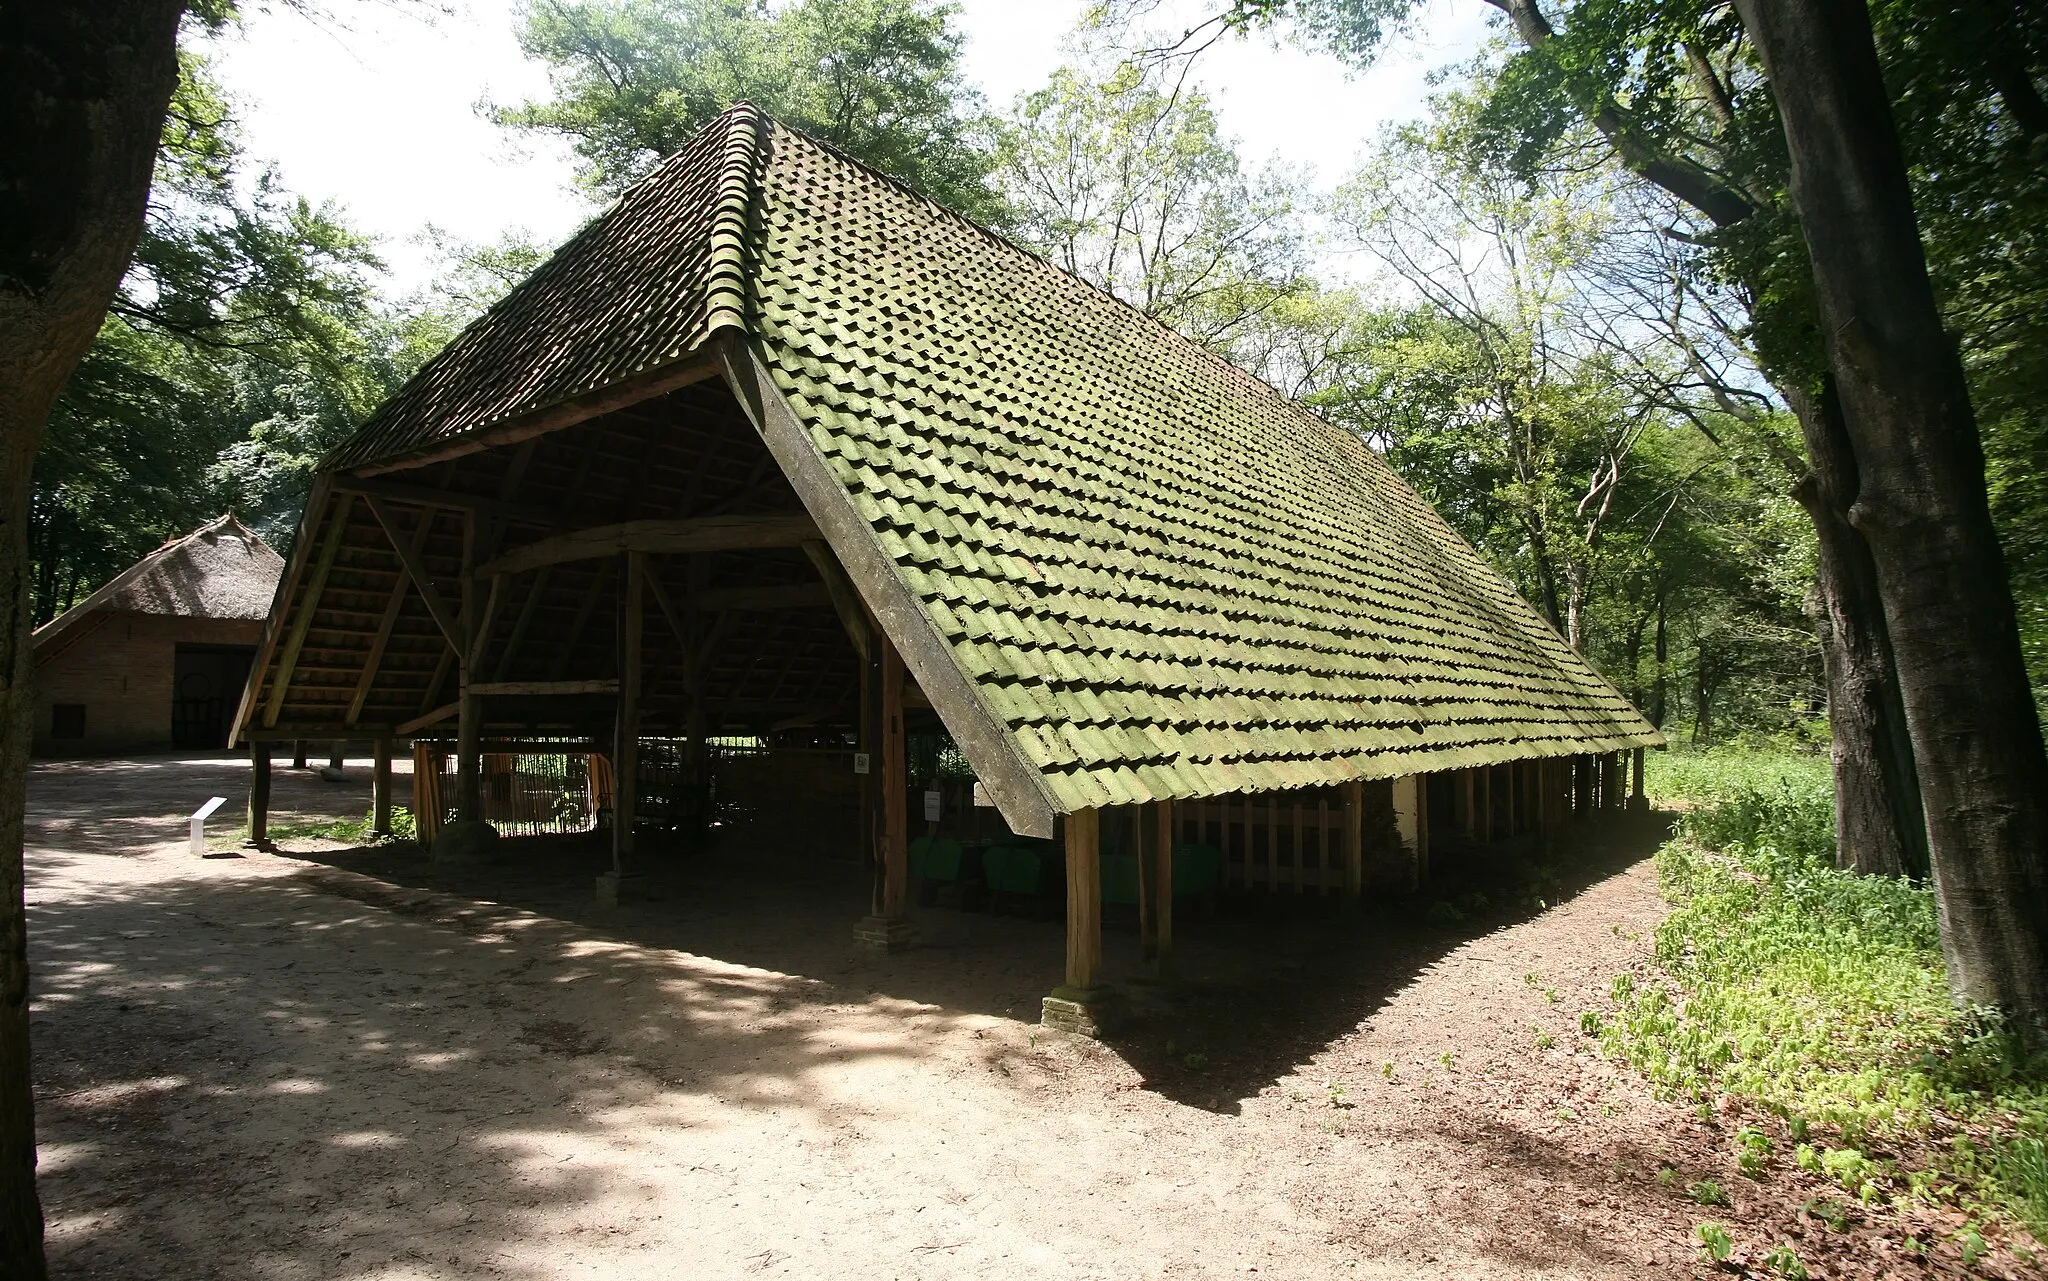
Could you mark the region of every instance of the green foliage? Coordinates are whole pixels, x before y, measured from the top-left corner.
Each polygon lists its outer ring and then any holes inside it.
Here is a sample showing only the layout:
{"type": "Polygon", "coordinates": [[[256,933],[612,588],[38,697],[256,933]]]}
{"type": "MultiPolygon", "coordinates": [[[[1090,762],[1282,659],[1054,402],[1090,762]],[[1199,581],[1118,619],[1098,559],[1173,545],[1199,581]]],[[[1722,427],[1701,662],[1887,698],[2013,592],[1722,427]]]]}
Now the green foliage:
{"type": "Polygon", "coordinates": [[[1000,222],[1001,207],[986,183],[991,161],[983,144],[978,100],[959,77],[960,34],[952,27],[955,6],[924,0],[801,0],[772,7],[761,0],[534,0],[525,6],[519,36],[524,53],[550,67],[552,98],[492,109],[499,124],[569,138],[581,162],[580,179],[594,191],[615,195],[680,146],[694,131],[735,102],[746,101],[974,218],[1000,222]]]}
{"type": "Polygon", "coordinates": [[[1231,142],[1222,136],[1209,98],[1199,88],[1162,82],[1158,74],[1125,64],[1101,75],[1064,67],[1043,88],[1021,96],[1001,131],[997,180],[1012,212],[1011,234],[1058,265],[1229,357],[1241,342],[1270,357],[1278,343],[1276,307],[1306,289],[1304,242],[1294,217],[1298,194],[1292,181],[1277,172],[1247,177],[1231,142]]]}
{"type": "Polygon", "coordinates": [[[1697,1225],[1695,1231],[1701,1245],[1702,1252],[1708,1260],[1718,1262],[1727,1260],[1731,1255],[1734,1243],[1732,1238],[1724,1226],[1713,1222],[1704,1222],[1697,1225]]]}
{"type": "MultiPolygon", "coordinates": [[[[1948,993],[1931,893],[1923,886],[1837,871],[1832,865],[1831,802],[1824,780],[1825,761],[1798,755],[1724,752],[1677,759],[1650,776],[1660,794],[1692,803],[1658,860],[1661,884],[1676,907],[1655,935],[1659,981],[1616,980],[1614,1013],[1600,1025],[1602,1049],[1637,1066],[1664,1095],[1703,1101],[1729,1094],[1784,1122],[1795,1144],[1793,1164],[1831,1178],[1862,1200],[1923,1196],[1994,1208],[2048,1230],[2048,1168],[2040,1142],[2048,1133],[2048,1075],[1982,1014],[1955,1008],[1948,993]]],[[[1737,1134],[1738,1165],[1760,1171],[1773,1142],[1760,1127],[1737,1134]]]]}

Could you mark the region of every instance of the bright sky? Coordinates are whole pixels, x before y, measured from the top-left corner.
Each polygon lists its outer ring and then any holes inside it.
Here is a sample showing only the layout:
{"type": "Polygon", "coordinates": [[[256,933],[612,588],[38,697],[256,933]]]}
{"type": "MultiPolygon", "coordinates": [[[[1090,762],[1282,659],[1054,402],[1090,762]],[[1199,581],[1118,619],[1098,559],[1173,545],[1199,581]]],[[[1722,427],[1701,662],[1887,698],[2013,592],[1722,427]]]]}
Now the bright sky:
{"type": "MultiPolygon", "coordinates": [[[[512,35],[518,0],[447,0],[448,16],[433,15],[432,6],[337,0],[328,19],[315,22],[291,10],[258,11],[217,49],[218,72],[238,104],[250,155],[276,165],[288,189],[317,201],[335,200],[355,228],[380,237],[394,276],[389,292],[401,296],[425,282],[434,266],[431,254],[413,240],[429,222],[470,241],[487,241],[514,227],[550,244],[568,235],[595,207],[572,188],[569,149],[548,140],[511,137],[479,116],[480,100],[512,102],[547,93],[544,70],[523,58],[512,35]]],[[[1230,42],[1206,55],[1198,77],[1214,96],[1225,132],[1238,138],[1246,159],[1311,167],[1326,184],[1340,177],[1359,148],[1384,123],[1417,115],[1427,90],[1426,72],[1469,54],[1485,35],[1481,0],[1430,0],[1421,37],[1400,44],[1368,74],[1352,75],[1329,57],[1309,55],[1262,38],[1230,42]]],[[[965,71],[995,105],[1004,106],[1072,58],[1064,43],[1087,0],[964,0],[965,71]]],[[[1172,10],[1201,11],[1201,0],[1175,0],[1172,10]]]]}

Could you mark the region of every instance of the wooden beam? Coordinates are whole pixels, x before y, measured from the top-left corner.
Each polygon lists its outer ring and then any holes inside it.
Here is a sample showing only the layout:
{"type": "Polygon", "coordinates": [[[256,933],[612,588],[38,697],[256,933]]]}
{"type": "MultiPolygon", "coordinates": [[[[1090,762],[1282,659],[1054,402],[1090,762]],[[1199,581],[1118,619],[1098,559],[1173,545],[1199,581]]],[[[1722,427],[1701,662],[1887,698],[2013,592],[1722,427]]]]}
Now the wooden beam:
{"type": "Polygon", "coordinates": [[[247,812],[250,844],[259,848],[268,847],[267,820],[271,789],[271,750],[269,742],[252,739],[249,744],[251,767],[251,779],[247,805],[247,812]]]}
{"type": "MultiPolygon", "coordinates": [[[[411,579],[409,573],[401,572],[392,587],[345,719],[345,724],[352,727],[357,724],[379,669],[403,606],[411,579]]],[[[431,510],[422,512],[420,519],[410,538],[413,555],[417,558],[434,521],[434,514],[431,510]]]]}
{"type": "Polygon", "coordinates": [[[614,759],[615,797],[613,844],[613,874],[617,876],[626,874],[635,852],[634,832],[637,804],[637,776],[644,619],[644,589],[646,578],[643,552],[626,552],[622,569],[622,577],[617,735],[614,759]]]}
{"type": "Polygon", "coordinates": [[[638,520],[559,534],[530,543],[485,562],[472,571],[480,576],[517,573],[551,564],[605,557],[628,552],[667,554],[793,547],[818,536],[816,526],[806,514],[786,514],[638,520]]]}
{"type": "Polygon", "coordinates": [[[931,695],[948,729],[1013,833],[1050,838],[1058,809],[1040,770],[1023,757],[1008,727],[987,709],[977,685],[961,671],[950,648],[901,576],[803,424],[797,418],[759,357],[745,342],[717,339],[728,383],[879,625],[894,641],[921,688],[931,695]]]}
{"type": "Polygon", "coordinates": [[[451,646],[460,654],[465,649],[462,630],[457,619],[426,572],[423,560],[415,552],[409,539],[402,534],[395,515],[381,499],[365,495],[365,502],[386,533],[399,560],[432,617],[451,646]]]}
{"type": "Polygon", "coordinates": [[[460,638],[456,647],[459,658],[458,677],[458,710],[457,809],[463,821],[482,821],[481,738],[481,704],[471,687],[480,630],[475,567],[478,548],[480,518],[474,513],[464,513],[462,541],[460,638]]]}
{"type": "Polygon", "coordinates": [[[543,567],[532,579],[511,633],[493,668],[494,679],[504,680],[517,656],[521,651],[533,618],[546,591],[552,572],[552,567],[543,567]]]}
{"type": "Polygon", "coordinates": [[[415,468],[496,447],[525,441],[658,396],[717,375],[721,367],[717,355],[709,351],[696,351],[670,363],[594,391],[550,404],[471,432],[455,440],[400,457],[364,464],[351,471],[356,478],[415,468]]]}
{"type": "Polygon", "coordinates": [[[394,727],[393,732],[396,736],[408,736],[420,730],[447,720],[459,713],[459,704],[451,702],[440,706],[394,727]]]}
{"type": "Polygon", "coordinates": [[[352,498],[344,495],[335,506],[326,537],[322,543],[301,599],[301,607],[293,619],[292,626],[280,655],[277,670],[263,716],[265,727],[273,726],[277,723],[296,664],[310,628],[329,573],[338,554],[346,529],[352,498]]]}
{"type": "Polygon", "coordinates": [[[1066,913],[1066,952],[1065,987],[1081,993],[1096,987],[1100,981],[1102,954],[1100,864],[1100,810],[1090,808],[1065,815],[1066,913]]]}
{"type": "Polygon", "coordinates": [[[871,642],[868,618],[857,591],[828,544],[821,540],[808,540],[803,545],[803,550],[820,574],[829,599],[857,654],[863,662],[867,661],[871,642]]]}
{"type": "Polygon", "coordinates": [[[560,696],[620,693],[620,680],[607,678],[584,680],[476,682],[469,685],[469,693],[478,696],[560,696]]]}
{"type": "MultiPolygon", "coordinates": [[[[491,515],[504,515],[509,505],[494,498],[427,486],[342,476],[335,479],[333,486],[336,492],[352,493],[389,502],[453,511],[468,511],[491,515]]],[[[540,523],[553,524],[557,522],[536,512],[535,517],[540,523]]]]}
{"type": "Polygon", "coordinates": [[[672,601],[653,564],[649,562],[646,567],[646,586],[656,605],[681,649],[686,661],[693,648],[693,641],[682,617],[672,601]]]}

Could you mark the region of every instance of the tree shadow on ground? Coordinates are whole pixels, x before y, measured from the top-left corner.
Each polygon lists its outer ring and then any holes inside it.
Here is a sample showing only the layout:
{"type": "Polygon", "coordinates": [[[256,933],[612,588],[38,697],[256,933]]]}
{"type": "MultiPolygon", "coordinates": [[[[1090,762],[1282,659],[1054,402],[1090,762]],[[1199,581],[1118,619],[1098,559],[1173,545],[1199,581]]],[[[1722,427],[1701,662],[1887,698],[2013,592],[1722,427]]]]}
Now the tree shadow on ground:
{"type": "Polygon", "coordinates": [[[1453,870],[1412,894],[1371,898],[1356,918],[1283,916],[1224,923],[1226,930],[1194,935],[1197,958],[1177,957],[1168,981],[1137,987],[1139,1018],[1111,1044],[1144,1077],[1145,1087],[1183,1104],[1228,1112],[1348,1034],[1447,955],[1485,936],[1520,924],[1651,855],[1669,833],[1668,815],[1629,816],[1572,824],[1545,843],[1530,840],[1468,853],[1453,870]],[[1440,908],[1478,893],[1488,895],[1490,906],[1452,916],[1440,908]],[[1542,869],[1532,886],[1530,869],[1542,869]],[[1237,955],[1217,955],[1226,946],[1237,955]]]}

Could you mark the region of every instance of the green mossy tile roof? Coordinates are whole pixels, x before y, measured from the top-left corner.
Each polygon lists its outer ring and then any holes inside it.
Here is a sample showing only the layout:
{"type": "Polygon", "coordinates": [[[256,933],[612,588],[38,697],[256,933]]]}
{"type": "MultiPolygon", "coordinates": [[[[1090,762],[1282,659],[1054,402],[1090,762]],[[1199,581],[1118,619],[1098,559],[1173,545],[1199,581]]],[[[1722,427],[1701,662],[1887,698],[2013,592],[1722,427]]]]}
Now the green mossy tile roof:
{"type": "Polygon", "coordinates": [[[834,151],[741,106],[715,121],[431,362],[324,465],[337,469],[397,459],[689,356],[723,328],[744,334],[983,703],[1041,778],[1055,809],[1276,788],[1653,744],[1658,734],[1367,446],[1145,316],[834,151]]]}

